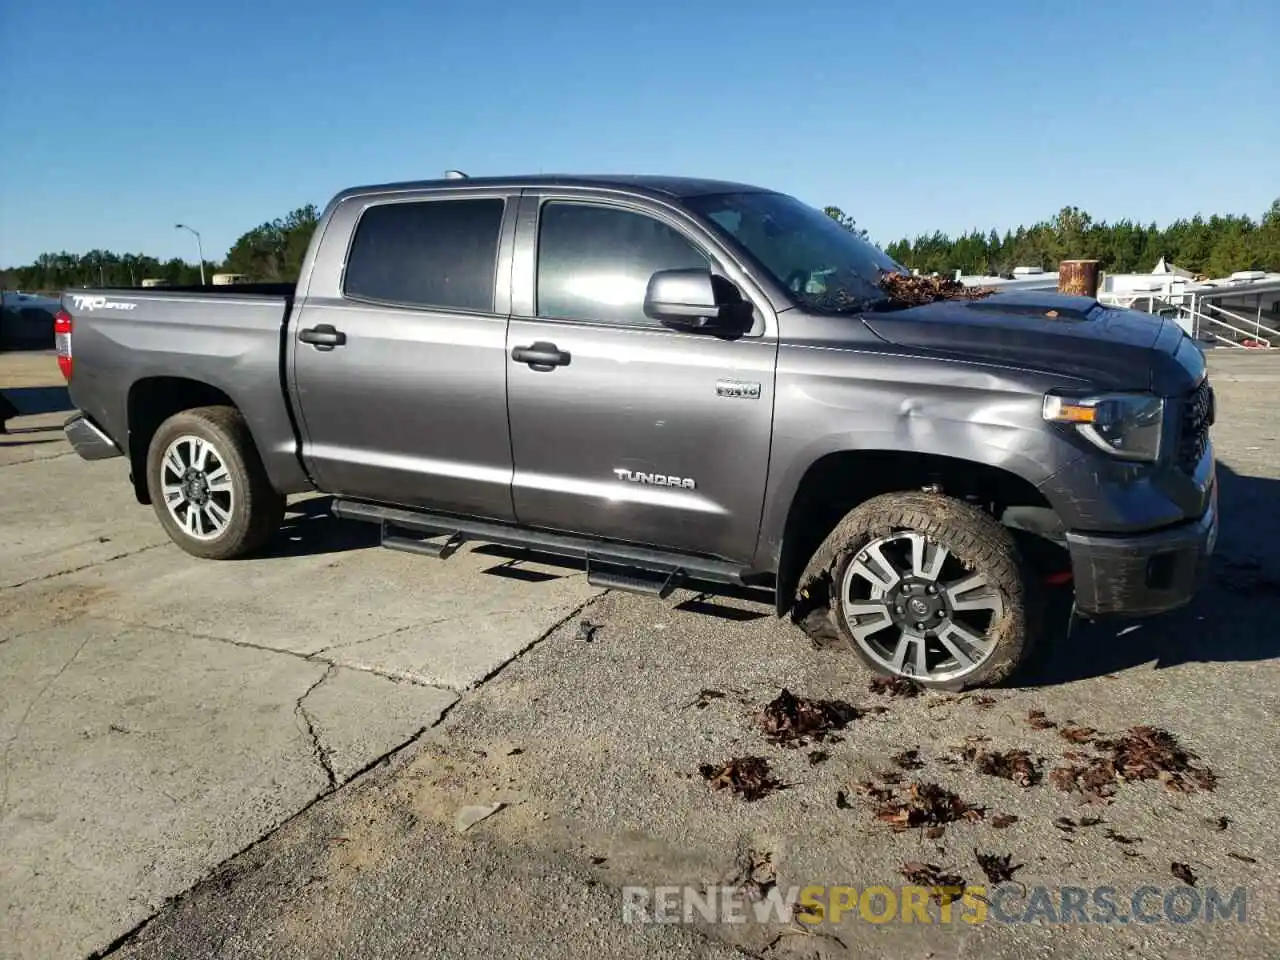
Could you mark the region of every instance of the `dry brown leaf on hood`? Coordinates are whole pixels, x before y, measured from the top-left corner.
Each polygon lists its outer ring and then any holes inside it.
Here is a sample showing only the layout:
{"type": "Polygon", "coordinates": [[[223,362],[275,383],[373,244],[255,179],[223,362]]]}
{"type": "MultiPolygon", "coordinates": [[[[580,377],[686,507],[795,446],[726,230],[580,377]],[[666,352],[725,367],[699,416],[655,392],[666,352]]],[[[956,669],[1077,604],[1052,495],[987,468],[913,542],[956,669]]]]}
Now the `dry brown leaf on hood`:
{"type": "Polygon", "coordinates": [[[907,275],[895,272],[886,272],[880,276],[879,286],[890,299],[903,305],[916,306],[946,300],[980,300],[996,292],[993,288],[968,287],[951,277],[937,276],[907,275]]]}

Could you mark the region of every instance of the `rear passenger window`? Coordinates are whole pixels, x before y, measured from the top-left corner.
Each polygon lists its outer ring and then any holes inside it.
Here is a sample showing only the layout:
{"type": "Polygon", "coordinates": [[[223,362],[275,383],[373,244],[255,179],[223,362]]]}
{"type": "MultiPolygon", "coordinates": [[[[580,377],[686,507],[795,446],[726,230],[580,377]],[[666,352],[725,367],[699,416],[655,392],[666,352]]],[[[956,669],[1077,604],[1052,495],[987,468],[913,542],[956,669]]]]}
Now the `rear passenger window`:
{"type": "Polygon", "coordinates": [[[504,203],[500,198],[385,203],[367,208],[359,220],[346,267],[344,293],[352,297],[413,306],[492,312],[497,253],[504,203]]]}
{"type": "Polygon", "coordinates": [[[660,269],[709,268],[710,262],[680,232],[653,217],[619,208],[577,202],[557,201],[544,204],[540,216],[537,276],[537,315],[542,318],[653,326],[660,325],[643,313],[643,301],[651,275],[660,269]]]}

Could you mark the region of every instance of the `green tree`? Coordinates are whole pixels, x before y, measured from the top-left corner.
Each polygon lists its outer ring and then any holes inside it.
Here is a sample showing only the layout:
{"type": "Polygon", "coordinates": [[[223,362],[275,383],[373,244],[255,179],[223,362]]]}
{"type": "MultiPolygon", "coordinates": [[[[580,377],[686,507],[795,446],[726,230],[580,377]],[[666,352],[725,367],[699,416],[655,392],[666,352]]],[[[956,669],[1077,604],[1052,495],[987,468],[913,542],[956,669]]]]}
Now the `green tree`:
{"type": "Polygon", "coordinates": [[[284,218],[264,223],[242,235],[232,246],[225,261],[225,269],[230,272],[241,273],[256,281],[296,281],[309,243],[318,219],[318,211],[314,205],[309,204],[293,211],[284,218]]]}
{"type": "Polygon", "coordinates": [[[868,233],[865,229],[858,227],[854,218],[844,213],[839,207],[833,206],[826,206],[823,211],[826,215],[838,223],[839,225],[864,239],[868,239],[868,233]]]}
{"type": "Polygon", "coordinates": [[[1251,232],[1246,243],[1247,254],[1249,262],[1254,268],[1280,272],[1280,199],[1276,199],[1262,218],[1257,229],[1251,232]]]}
{"type": "Polygon", "coordinates": [[[1245,268],[1280,271],[1280,199],[1276,200],[1258,222],[1240,215],[1195,216],[1174,221],[1161,230],[1155,223],[1144,225],[1123,219],[1113,224],[1094,221],[1087,212],[1073,206],[1064,206],[1051,219],[1006,230],[1002,237],[993,229],[983,238],[977,230],[954,237],[939,232],[895,241],[885,249],[899,262],[925,273],[982,272],[1009,275],[1016,266],[1035,266],[1055,271],[1062,258],[1096,258],[1107,272],[1149,272],[1162,256],[1192,272],[1220,277],[1245,268]]]}

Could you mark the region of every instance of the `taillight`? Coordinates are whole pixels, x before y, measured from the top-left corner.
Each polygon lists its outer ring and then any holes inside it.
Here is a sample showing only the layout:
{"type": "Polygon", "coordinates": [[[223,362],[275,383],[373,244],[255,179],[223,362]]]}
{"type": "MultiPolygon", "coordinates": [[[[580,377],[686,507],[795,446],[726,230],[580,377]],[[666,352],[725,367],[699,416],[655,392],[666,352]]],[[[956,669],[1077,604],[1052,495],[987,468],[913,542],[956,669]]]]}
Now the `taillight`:
{"type": "Polygon", "coordinates": [[[65,379],[69,381],[72,376],[73,364],[71,338],[73,327],[73,320],[70,314],[61,309],[54,314],[54,331],[58,365],[65,379]]]}

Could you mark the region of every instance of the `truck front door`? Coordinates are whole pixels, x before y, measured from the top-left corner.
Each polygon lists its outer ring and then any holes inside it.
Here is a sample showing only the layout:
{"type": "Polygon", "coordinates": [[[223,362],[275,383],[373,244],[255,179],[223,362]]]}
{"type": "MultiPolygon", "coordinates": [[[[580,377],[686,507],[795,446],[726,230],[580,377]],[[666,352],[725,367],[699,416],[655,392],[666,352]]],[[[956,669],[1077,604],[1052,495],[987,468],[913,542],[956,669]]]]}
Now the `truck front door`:
{"type": "Polygon", "coordinates": [[[357,196],[342,203],[330,220],[309,286],[290,326],[290,371],[295,409],[300,412],[303,459],[322,490],[350,497],[506,520],[513,518],[510,490],[512,467],[506,410],[506,330],[509,307],[509,254],[518,194],[480,190],[465,192],[357,196]]]}
{"type": "Polygon", "coordinates": [[[597,196],[528,192],[522,201],[513,272],[513,311],[507,339],[508,401],[514,463],[513,497],[516,516],[524,524],[717,556],[746,564],[754,552],[768,470],[777,343],[772,317],[757,303],[755,329],[736,339],[670,329],[645,316],[642,305],[649,277],[660,268],[708,267],[740,285],[695,222],[662,205],[597,196]]]}

